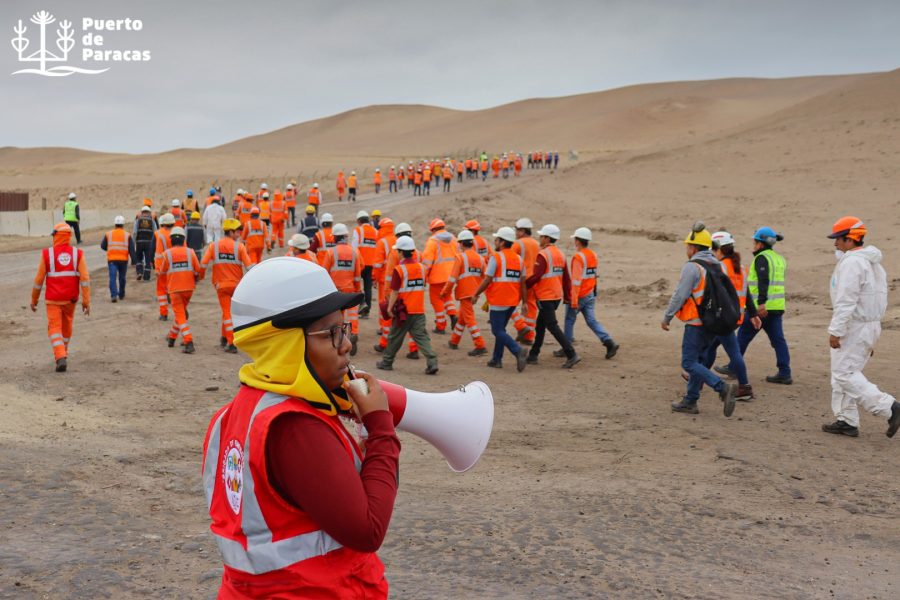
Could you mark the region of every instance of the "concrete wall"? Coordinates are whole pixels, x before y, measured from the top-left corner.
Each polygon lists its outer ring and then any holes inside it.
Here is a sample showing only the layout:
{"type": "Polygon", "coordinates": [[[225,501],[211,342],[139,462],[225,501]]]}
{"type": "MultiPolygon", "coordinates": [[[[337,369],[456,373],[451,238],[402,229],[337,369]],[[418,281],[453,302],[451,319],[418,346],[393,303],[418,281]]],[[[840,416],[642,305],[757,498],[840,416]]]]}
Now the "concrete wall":
{"type": "MultiPolygon", "coordinates": [[[[30,211],[20,211],[0,212],[0,235],[39,236],[48,235],[55,224],[62,221],[62,210],[30,211]]],[[[98,228],[112,228],[115,216],[122,214],[126,219],[126,226],[133,221],[134,215],[115,210],[80,210],[80,226],[83,231],[98,228]]]]}

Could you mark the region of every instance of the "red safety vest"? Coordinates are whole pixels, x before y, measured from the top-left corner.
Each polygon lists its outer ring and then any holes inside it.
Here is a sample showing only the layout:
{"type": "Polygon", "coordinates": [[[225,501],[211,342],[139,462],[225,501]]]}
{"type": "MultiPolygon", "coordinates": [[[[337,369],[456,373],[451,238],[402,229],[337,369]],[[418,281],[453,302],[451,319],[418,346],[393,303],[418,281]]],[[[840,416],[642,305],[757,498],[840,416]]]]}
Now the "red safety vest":
{"type": "Polygon", "coordinates": [[[233,400],[214,415],[204,440],[203,483],[214,535],[224,562],[224,574],[219,599],[273,598],[296,599],[318,597],[349,598],[387,597],[387,584],[382,563],[375,553],[360,552],[344,547],[328,534],[301,509],[290,504],[273,488],[268,475],[265,447],[270,425],[279,416],[286,413],[303,413],[320,420],[334,431],[358,471],[362,463],[362,452],[336,416],[327,416],[303,400],[242,386],[233,400]]]}
{"type": "Polygon", "coordinates": [[[74,302],[78,300],[79,292],[79,274],[77,266],[81,255],[78,249],[68,245],[60,245],[43,249],[43,258],[46,274],[46,286],[45,299],[52,301],[69,301],[74,302]]]}

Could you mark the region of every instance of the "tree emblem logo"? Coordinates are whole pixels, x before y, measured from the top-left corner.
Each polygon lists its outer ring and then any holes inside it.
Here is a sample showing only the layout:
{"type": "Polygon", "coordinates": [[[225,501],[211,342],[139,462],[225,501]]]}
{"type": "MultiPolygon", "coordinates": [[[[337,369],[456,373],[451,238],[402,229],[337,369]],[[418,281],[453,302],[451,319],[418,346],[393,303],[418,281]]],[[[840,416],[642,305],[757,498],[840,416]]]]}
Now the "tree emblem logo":
{"type": "Polygon", "coordinates": [[[48,12],[43,10],[34,14],[29,21],[40,27],[40,37],[39,48],[30,54],[25,54],[32,40],[25,36],[27,29],[20,18],[17,25],[13,30],[16,34],[11,43],[18,54],[18,61],[25,63],[39,63],[40,68],[28,68],[15,71],[11,74],[34,74],[46,76],[67,76],[74,73],[89,74],[97,74],[105,72],[108,68],[93,70],[62,64],[48,68],[48,63],[64,63],[68,61],[69,54],[75,45],[74,32],[71,21],[61,20],[56,30],[56,49],[48,48],[47,32],[48,26],[56,22],[56,18],[48,12]]]}

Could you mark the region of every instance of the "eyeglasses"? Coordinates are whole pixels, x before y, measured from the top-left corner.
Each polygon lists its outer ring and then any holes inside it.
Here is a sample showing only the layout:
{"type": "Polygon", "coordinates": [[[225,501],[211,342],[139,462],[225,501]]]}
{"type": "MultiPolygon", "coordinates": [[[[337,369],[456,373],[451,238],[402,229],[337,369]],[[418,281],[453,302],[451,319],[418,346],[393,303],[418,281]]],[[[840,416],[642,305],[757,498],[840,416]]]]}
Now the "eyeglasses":
{"type": "Polygon", "coordinates": [[[351,330],[351,323],[347,322],[339,325],[335,325],[327,329],[313,332],[307,332],[307,336],[320,336],[329,335],[330,337],[333,348],[338,349],[344,342],[351,330]]]}

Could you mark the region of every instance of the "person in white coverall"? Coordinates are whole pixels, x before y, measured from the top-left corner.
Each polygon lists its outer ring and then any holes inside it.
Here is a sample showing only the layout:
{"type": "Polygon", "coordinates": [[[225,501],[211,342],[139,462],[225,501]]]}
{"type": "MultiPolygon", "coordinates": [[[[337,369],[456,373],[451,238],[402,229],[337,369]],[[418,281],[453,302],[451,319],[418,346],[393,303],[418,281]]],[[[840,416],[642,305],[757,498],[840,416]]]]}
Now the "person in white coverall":
{"type": "Polygon", "coordinates": [[[900,403],[865,378],[863,372],[881,332],[881,322],[887,306],[887,285],[885,269],[881,266],[882,253],[874,246],[864,247],[865,225],[857,218],[849,216],[836,221],[830,238],[835,240],[837,263],[831,279],[830,294],[833,310],[828,332],[830,336],[831,363],[832,407],[836,422],[821,426],[825,432],[856,437],[860,434],[858,406],[875,415],[888,419],[887,437],[893,437],[900,426],[900,403]]]}
{"type": "Polygon", "coordinates": [[[201,222],[205,230],[205,238],[207,244],[216,242],[224,236],[223,227],[224,220],[226,219],[226,213],[219,201],[214,201],[204,210],[201,222]]]}

